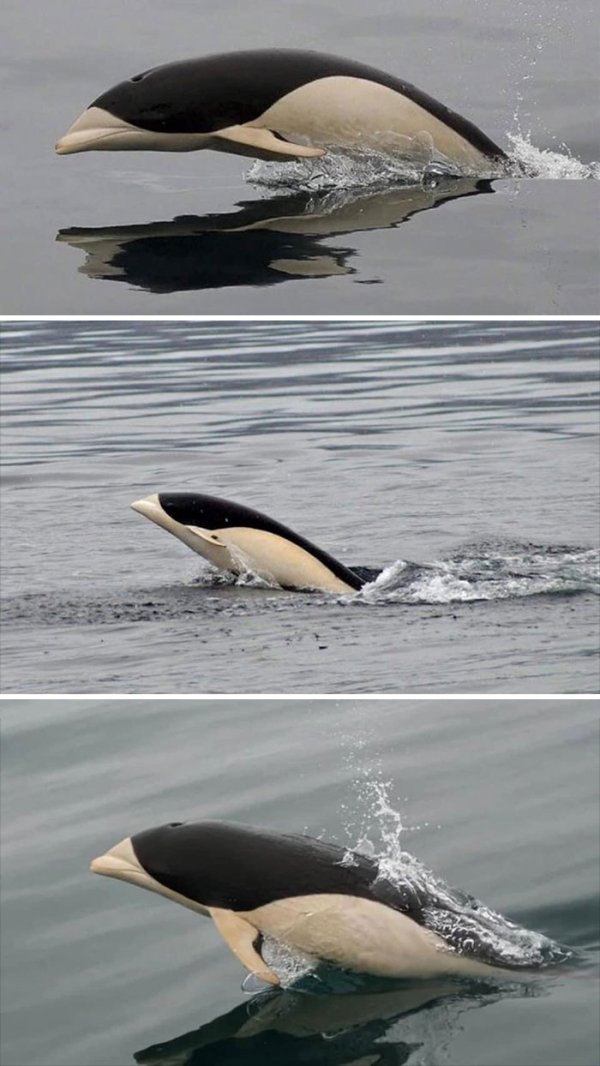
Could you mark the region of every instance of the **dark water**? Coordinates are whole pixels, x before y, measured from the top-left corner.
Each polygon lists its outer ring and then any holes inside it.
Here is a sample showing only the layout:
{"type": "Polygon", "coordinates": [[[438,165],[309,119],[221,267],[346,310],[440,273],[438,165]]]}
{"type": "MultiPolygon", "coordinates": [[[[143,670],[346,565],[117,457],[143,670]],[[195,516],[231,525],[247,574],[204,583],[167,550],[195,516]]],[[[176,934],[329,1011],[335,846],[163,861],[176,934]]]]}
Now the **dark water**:
{"type": "Polygon", "coordinates": [[[5,325],[3,352],[3,690],[10,692],[586,692],[598,690],[598,325],[589,322],[487,323],[291,322],[17,323],[5,325]],[[298,593],[219,578],[199,556],[128,508],[131,500],[165,490],[208,492],[245,503],[286,523],[348,564],[383,568],[383,576],[353,597],[298,593]]]}
{"type": "Polygon", "coordinates": [[[123,1066],[138,1061],[159,1066],[349,1064],[433,1066],[593,1066],[598,1060],[598,715],[593,701],[266,700],[3,701],[2,709],[2,935],[3,1064],[12,1066],[123,1066]],[[568,962],[508,983],[406,983],[402,986],[338,980],[338,992],[281,990],[263,997],[242,992],[243,970],[207,920],[147,892],[87,873],[89,860],[129,833],[164,821],[222,818],[323,836],[344,846],[368,839],[379,852],[395,841],[402,816],[402,846],[450,883],[468,890],[519,925],[557,940],[573,952],[568,962]]]}
{"type": "Polygon", "coordinates": [[[65,314],[158,313],[483,313],[595,313],[597,304],[599,216],[597,170],[591,165],[599,156],[596,7],[592,0],[510,0],[506,3],[422,0],[402,5],[378,0],[366,7],[358,3],[259,0],[251,6],[230,2],[200,8],[193,0],[176,0],[167,10],[160,0],[107,1],[92,10],[74,0],[57,0],[37,18],[18,0],[5,3],[3,145],[2,308],[5,313],[65,314]],[[349,56],[388,70],[412,82],[472,119],[538,178],[451,182],[432,189],[391,187],[367,161],[352,175],[334,168],[331,188],[321,189],[321,164],[301,189],[297,175],[280,188],[247,181],[248,161],[215,153],[94,153],[58,159],[52,146],[83,108],[103,90],[140,70],[184,56],[268,46],[311,48],[349,56]]]}

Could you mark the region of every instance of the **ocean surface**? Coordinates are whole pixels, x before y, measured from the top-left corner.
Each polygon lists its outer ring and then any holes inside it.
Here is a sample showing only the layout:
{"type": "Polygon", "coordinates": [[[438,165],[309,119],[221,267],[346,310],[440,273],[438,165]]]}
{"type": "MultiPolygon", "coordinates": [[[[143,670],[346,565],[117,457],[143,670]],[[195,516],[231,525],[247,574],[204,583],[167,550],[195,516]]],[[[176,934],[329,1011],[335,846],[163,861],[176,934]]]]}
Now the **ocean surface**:
{"type": "Polygon", "coordinates": [[[92,9],[76,0],[54,0],[50,6],[5,0],[2,51],[4,75],[1,310],[10,314],[270,313],[577,314],[597,311],[600,144],[595,0],[448,0],[373,1],[367,8],[356,0],[226,2],[209,6],[186,0],[106,1],[92,9]],[[329,52],[363,61],[411,82],[471,120],[503,146],[528,176],[423,183],[388,171],[384,161],[335,159],[303,170],[251,166],[250,160],[214,153],[96,153],[56,158],[53,144],[98,94],[141,70],[184,57],[258,47],[294,47],[329,52]]]}
{"type": "Polygon", "coordinates": [[[6,1066],[263,1066],[562,1066],[596,1066],[598,1059],[598,888],[598,713],[593,701],[330,700],[4,700],[2,702],[2,1063],[6,1066]],[[288,832],[303,832],[384,857],[415,856],[445,882],[466,890],[517,926],[562,944],[564,961],[505,980],[396,983],[332,974],[322,983],[314,973],[267,994],[253,987],[209,920],[131,885],[90,875],[87,864],[123,837],[160,823],[208,819],[233,820],[288,832]]]}
{"type": "Polygon", "coordinates": [[[22,322],[5,324],[3,333],[2,688],[4,692],[136,693],[499,692],[598,692],[599,572],[598,324],[589,322],[216,322],[22,322]],[[266,512],[348,564],[378,568],[382,574],[355,596],[283,591],[249,576],[237,582],[217,573],[186,546],[129,509],[131,502],[156,491],[195,491],[224,497],[266,512]]]}

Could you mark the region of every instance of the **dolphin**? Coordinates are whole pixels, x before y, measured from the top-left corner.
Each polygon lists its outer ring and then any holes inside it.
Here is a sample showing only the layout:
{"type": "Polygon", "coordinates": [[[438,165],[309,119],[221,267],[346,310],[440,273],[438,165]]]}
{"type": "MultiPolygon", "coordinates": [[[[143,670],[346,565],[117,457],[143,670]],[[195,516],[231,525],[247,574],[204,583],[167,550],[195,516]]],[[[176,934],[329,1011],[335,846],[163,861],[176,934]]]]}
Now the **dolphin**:
{"type": "Polygon", "coordinates": [[[216,497],[192,493],[164,493],[160,492],[131,503],[132,508],[170,532],[218,568],[238,574],[252,572],[270,583],[289,589],[315,589],[335,593],[350,593],[358,590],[379,572],[365,568],[349,568],[324,551],[280,523],[257,511],[239,504],[216,497]]]}
{"type": "Polygon", "coordinates": [[[262,49],[212,55],[169,63],[139,73],[97,96],[59,140],[54,150],[61,155],[96,150],[192,151],[205,148],[268,160],[318,158],[331,148],[370,149],[425,163],[440,159],[474,174],[506,162],[506,154],[475,125],[406,81],[353,60],[315,52],[289,49],[262,49]]]}
{"type": "MultiPolygon", "coordinates": [[[[472,920],[466,937],[455,913],[449,913],[441,935],[431,917],[442,905],[439,898],[423,884],[393,883],[371,858],[307,836],[272,831],[229,822],[207,821],[192,823],[176,822],[144,830],[124,839],[91,863],[92,872],[137,884],[210,918],[240,963],[263,981],[276,986],[281,981],[261,953],[264,937],[272,938],[292,951],[344,969],[383,978],[433,978],[453,976],[505,976],[525,967],[512,956],[508,966],[493,938],[478,935],[472,920]]],[[[454,894],[454,901],[478,904],[470,897],[454,894]]]]}

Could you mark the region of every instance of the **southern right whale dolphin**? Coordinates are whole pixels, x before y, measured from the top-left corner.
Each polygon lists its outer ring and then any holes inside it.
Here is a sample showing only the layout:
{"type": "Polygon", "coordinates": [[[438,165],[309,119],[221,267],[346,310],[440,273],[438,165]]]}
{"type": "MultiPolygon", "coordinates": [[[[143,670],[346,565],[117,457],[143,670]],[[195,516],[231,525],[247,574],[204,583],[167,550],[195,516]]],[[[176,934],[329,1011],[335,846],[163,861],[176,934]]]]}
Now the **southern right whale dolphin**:
{"type": "Polygon", "coordinates": [[[248,507],[221,498],[195,493],[168,493],[160,492],[134,502],[132,508],[171,533],[218,568],[237,574],[250,572],[286,589],[314,589],[336,593],[348,593],[359,590],[366,582],[374,579],[378,571],[365,568],[349,568],[306,539],[275,520],[248,507]]]}
{"type": "Polygon", "coordinates": [[[104,92],[91,103],[55,145],[59,155],[98,150],[192,151],[205,148],[265,159],[319,158],[331,147],[369,148],[422,161],[437,156],[471,172],[480,173],[505,162],[505,152],[474,124],[408,82],[354,60],[311,51],[288,49],[261,49],[199,57],[165,64],[137,74],[104,92]]]}
{"type": "MultiPolygon", "coordinates": [[[[375,859],[308,836],[278,832],[230,822],[208,821],[192,823],[176,822],[144,830],[122,840],[92,862],[91,871],[144,887],[210,918],[236,957],[247,969],[269,984],[279,984],[279,978],[262,955],[263,938],[268,936],[293,951],[350,971],[386,978],[432,978],[442,976],[506,976],[532,968],[531,959],[514,953],[506,957],[496,938],[488,936],[484,920],[477,922],[479,904],[471,897],[454,891],[452,899],[441,901],[434,888],[408,879],[398,882],[388,877],[375,859]],[[470,905],[468,927],[461,923],[460,905],[470,905]]],[[[542,964],[556,946],[549,941],[539,952],[542,964]]]]}

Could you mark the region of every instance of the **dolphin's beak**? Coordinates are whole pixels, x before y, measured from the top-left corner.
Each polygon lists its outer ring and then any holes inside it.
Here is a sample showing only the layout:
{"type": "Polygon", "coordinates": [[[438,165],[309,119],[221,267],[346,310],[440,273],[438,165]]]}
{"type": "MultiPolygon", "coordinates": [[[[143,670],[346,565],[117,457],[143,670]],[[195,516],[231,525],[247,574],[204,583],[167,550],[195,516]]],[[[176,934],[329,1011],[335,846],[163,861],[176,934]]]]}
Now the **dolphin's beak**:
{"type": "Polygon", "coordinates": [[[162,896],[171,899],[196,912],[205,915],[209,913],[206,906],[201,903],[193,901],[165,887],[146,871],[137,858],[130,837],[122,840],[107,852],[91,861],[89,868],[91,872],[124,881],[138,886],[162,896]]]}
{"type": "Polygon", "coordinates": [[[162,525],[161,518],[165,513],[160,503],[158,493],[155,493],[149,496],[138,500],[131,503],[131,508],[135,511],[156,522],[162,525]]]}
{"type": "MultiPolygon", "coordinates": [[[[126,135],[129,141],[136,130],[132,126],[101,108],[91,106],[84,111],[55,145],[56,154],[63,155],[88,151],[121,147],[115,142],[122,141],[126,135]]],[[[144,131],[138,131],[142,136],[144,131]]]]}
{"type": "Polygon", "coordinates": [[[124,839],[104,854],[92,860],[90,864],[91,872],[143,885],[148,880],[148,876],[137,859],[130,838],[124,839]]]}

